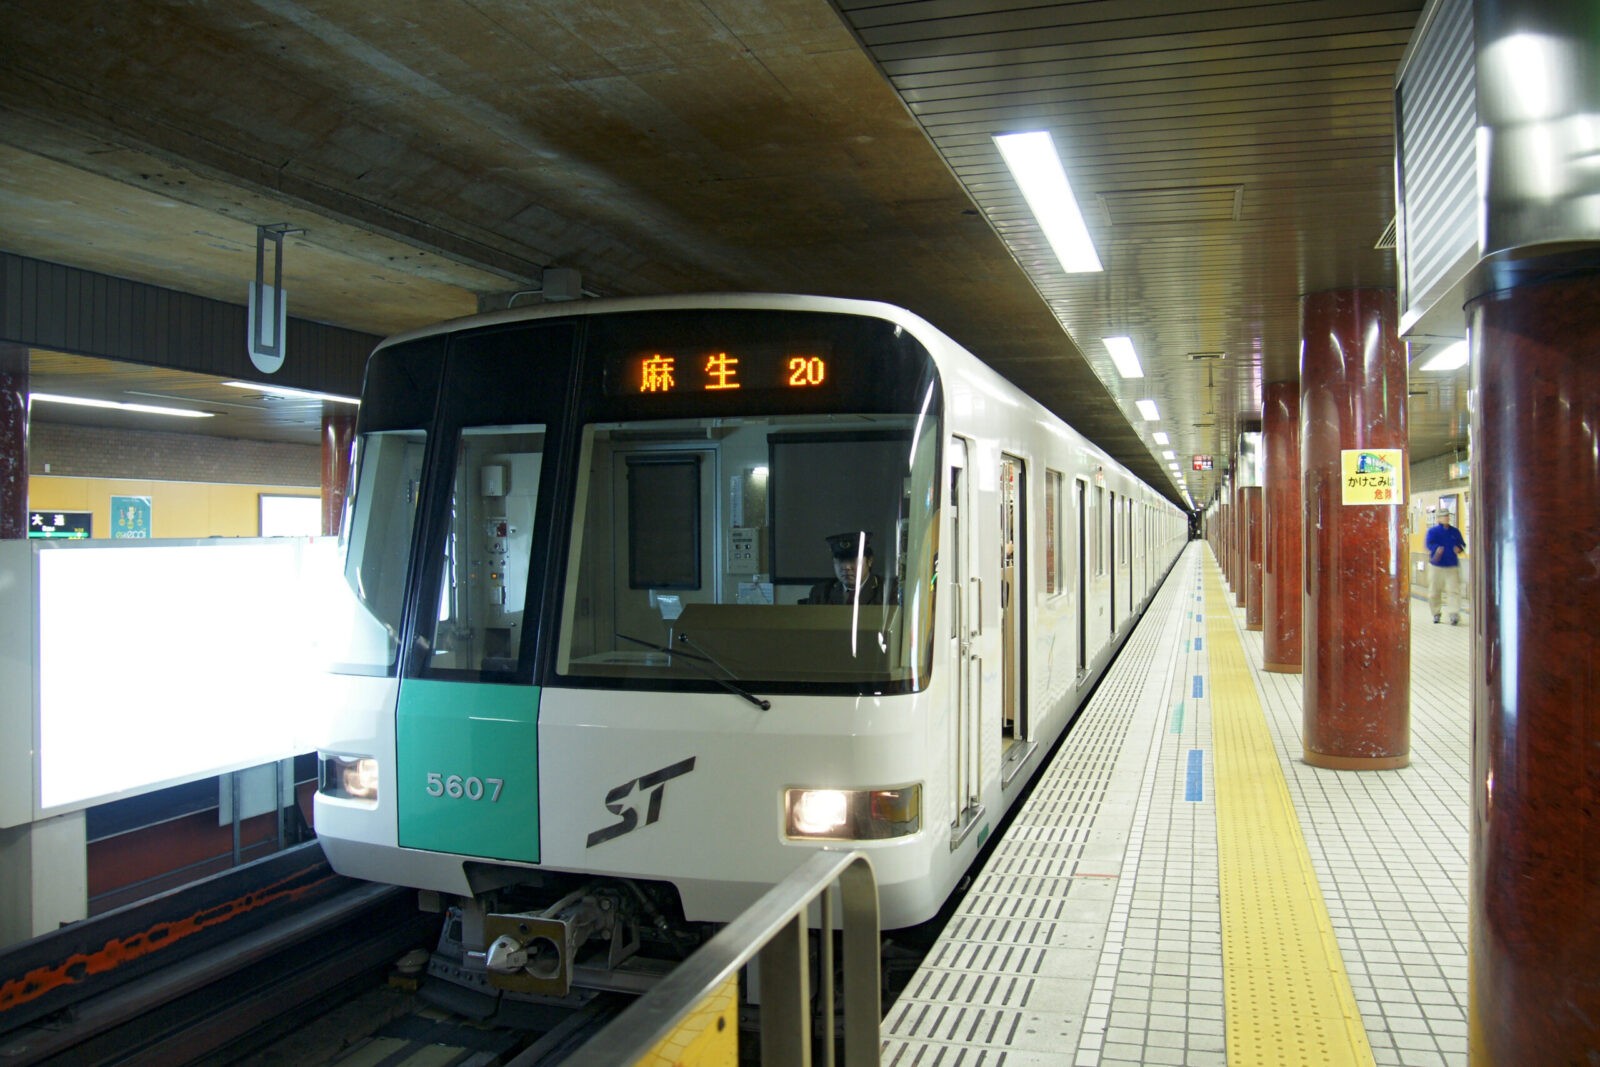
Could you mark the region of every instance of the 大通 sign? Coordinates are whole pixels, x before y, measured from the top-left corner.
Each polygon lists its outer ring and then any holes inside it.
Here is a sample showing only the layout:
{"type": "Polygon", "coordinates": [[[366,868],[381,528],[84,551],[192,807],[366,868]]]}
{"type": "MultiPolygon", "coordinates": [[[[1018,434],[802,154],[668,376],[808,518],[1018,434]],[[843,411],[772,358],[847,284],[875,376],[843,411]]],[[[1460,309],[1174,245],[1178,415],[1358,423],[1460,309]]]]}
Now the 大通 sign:
{"type": "Polygon", "coordinates": [[[46,539],[86,539],[92,536],[92,512],[67,511],[69,512],[29,511],[27,537],[46,539]]]}

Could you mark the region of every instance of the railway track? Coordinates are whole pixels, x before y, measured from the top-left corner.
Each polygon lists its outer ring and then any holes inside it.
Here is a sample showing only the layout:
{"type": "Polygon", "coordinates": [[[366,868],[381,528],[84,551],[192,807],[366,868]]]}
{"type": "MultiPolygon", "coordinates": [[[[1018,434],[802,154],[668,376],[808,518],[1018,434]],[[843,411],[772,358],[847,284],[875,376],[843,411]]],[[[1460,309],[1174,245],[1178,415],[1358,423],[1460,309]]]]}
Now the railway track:
{"type": "Polygon", "coordinates": [[[409,951],[433,948],[441,917],[418,912],[412,891],[340,877],[330,870],[314,842],[161,897],[85,921],[0,953],[0,1064],[12,1067],[40,1064],[299,1064],[353,1062],[405,1063],[411,1050],[430,1050],[428,1063],[505,1064],[557,1063],[620,1009],[619,998],[595,997],[580,1005],[525,1011],[509,1023],[471,1018],[425,1003],[393,965],[409,951]],[[453,1060],[439,1056],[448,1047],[460,1050],[453,1060]]]}

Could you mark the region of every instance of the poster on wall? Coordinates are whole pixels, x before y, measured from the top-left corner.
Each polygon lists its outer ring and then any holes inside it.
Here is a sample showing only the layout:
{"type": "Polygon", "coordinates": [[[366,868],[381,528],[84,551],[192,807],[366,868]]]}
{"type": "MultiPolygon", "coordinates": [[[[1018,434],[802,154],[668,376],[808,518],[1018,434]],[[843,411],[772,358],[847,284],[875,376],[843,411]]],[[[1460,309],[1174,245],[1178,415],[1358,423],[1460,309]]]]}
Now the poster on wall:
{"type": "Polygon", "coordinates": [[[1342,503],[1346,505],[1399,505],[1403,499],[1401,480],[1404,461],[1402,449],[1355,449],[1342,451],[1342,503]]]}
{"type": "Polygon", "coordinates": [[[151,537],[151,498],[146,496],[111,496],[111,537],[115,539],[146,539],[151,537]]]}

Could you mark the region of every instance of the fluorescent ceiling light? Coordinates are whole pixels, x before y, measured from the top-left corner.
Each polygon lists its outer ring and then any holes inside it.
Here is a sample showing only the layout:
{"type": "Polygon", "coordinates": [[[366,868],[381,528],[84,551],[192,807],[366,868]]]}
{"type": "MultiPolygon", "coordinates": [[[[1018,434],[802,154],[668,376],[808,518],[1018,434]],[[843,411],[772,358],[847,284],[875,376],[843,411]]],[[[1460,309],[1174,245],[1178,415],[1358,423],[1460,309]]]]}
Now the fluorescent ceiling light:
{"type": "Polygon", "coordinates": [[[70,396],[46,393],[33,392],[29,394],[30,401],[37,401],[168,416],[195,418],[213,417],[213,413],[198,410],[70,396]]]}
{"type": "Polygon", "coordinates": [[[1169,449],[1162,452],[1162,457],[1168,460],[1175,460],[1176,456],[1174,451],[1169,449]]]}
{"type": "Polygon", "coordinates": [[[1097,272],[1103,269],[1065,174],[1050,133],[1041,131],[995,136],[994,141],[1064,270],[1070,273],[1097,272]]]}
{"type": "Polygon", "coordinates": [[[1439,372],[1457,369],[1467,364],[1469,356],[1466,340],[1460,340],[1444,348],[1419,368],[1423,371],[1439,372]]]}
{"type": "Polygon", "coordinates": [[[1162,431],[1157,431],[1152,434],[1152,438],[1155,443],[1162,445],[1166,445],[1170,444],[1170,439],[1167,433],[1162,431]]]}
{"type": "Polygon", "coordinates": [[[240,381],[224,381],[222,385],[290,399],[315,400],[358,405],[360,399],[342,395],[290,387],[240,381]]]}
{"type": "Polygon", "coordinates": [[[1136,405],[1141,414],[1146,421],[1158,421],[1160,418],[1158,410],[1154,401],[1150,399],[1141,399],[1136,402],[1136,405]]]}
{"type": "Polygon", "coordinates": [[[1103,338],[1103,343],[1110,354],[1117,369],[1123,378],[1142,378],[1144,374],[1130,338],[1125,336],[1103,338]]]}

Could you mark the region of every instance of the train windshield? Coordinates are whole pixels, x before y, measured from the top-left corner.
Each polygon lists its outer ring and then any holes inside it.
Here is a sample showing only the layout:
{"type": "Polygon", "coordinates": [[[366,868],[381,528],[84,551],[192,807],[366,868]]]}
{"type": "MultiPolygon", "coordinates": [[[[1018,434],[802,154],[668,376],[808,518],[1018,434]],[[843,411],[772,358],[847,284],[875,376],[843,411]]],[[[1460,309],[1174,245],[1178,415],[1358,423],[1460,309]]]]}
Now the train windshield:
{"type": "Polygon", "coordinates": [[[938,416],[928,410],[938,391],[929,383],[920,414],[795,414],[592,423],[583,427],[573,536],[563,602],[557,669],[563,676],[673,687],[687,680],[789,691],[906,692],[925,686],[931,657],[932,583],[935,559],[938,416]]]}
{"type": "Polygon", "coordinates": [[[356,597],[350,605],[355,617],[346,621],[347,646],[338,658],[341,672],[386,674],[392,671],[398,650],[407,565],[417,507],[426,436],[421,430],[369,433],[357,440],[354,468],[357,476],[344,524],[345,558],[345,581],[356,597]]]}

